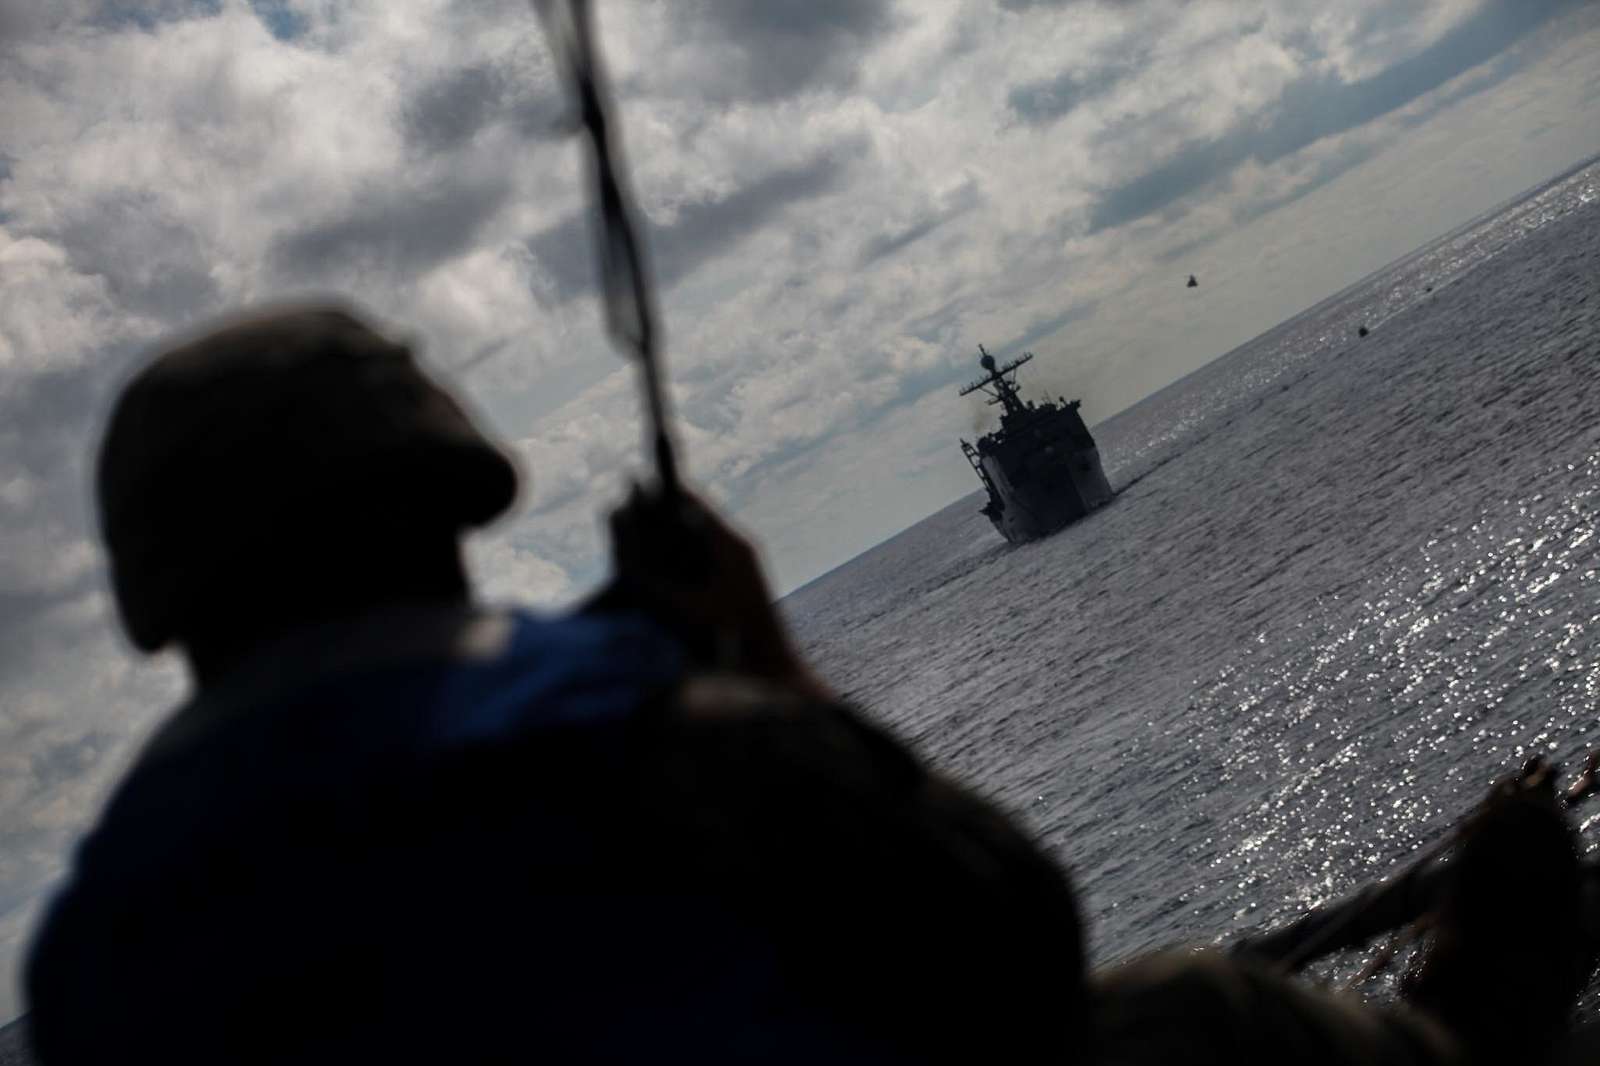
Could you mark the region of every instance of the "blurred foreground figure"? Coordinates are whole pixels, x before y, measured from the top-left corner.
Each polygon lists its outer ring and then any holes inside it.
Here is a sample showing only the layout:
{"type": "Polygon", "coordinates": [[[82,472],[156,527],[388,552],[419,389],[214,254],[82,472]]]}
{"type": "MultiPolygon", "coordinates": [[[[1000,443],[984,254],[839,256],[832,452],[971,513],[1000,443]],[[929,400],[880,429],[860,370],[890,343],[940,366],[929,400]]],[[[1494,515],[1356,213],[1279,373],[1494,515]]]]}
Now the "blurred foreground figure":
{"type": "Polygon", "coordinates": [[[457,539],[507,509],[517,491],[514,467],[399,347],[342,309],[289,310],[234,322],[157,357],[131,382],[115,407],[99,460],[98,496],[117,600],[130,639],[147,652],[175,644],[192,668],[194,692],[152,739],[110,801],[36,939],[26,976],[36,1050],[44,1063],[143,1062],[1066,1062],[1083,1033],[1082,947],[1066,878],[996,811],[938,777],[812,682],[792,651],[751,548],[706,510],[686,501],[663,531],[660,505],[637,501],[613,520],[619,582],[590,610],[553,618],[473,606],[457,539]]]}
{"type": "Polygon", "coordinates": [[[1577,840],[1553,788],[1553,773],[1536,761],[1529,772],[1497,783],[1487,800],[1462,826],[1460,850],[1450,866],[1440,901],[1421,922],[1428,943],[1401,981],[1402,995],[1458,1032],[1480,1058],[1496,1061],[1543,1061],[1556,1052],[1566,1034],[1575,1006],[1594,969],[1594,948],[1584,904],[1586,875],[1579,858],[1577,840]]]}
{"type": "MultiPolygon", "coordinates": [[[[1554,769],[1539,759],[1530,759],[1521,772],[1494,783],[1483,803],[1463,820],[1450,839],[1400,873],[1263,936],[1235,945],[1236,963],[1266,973],[1295,971],[1313,959],[1369,943],[1393,930],[1398,932],[1370,960],[1356,983],[1383,971],[1402,948],[1420,944],[1398,986],[1407,1010],[1367,1012],[1367,1028],[1375,1022],[1415,1036],[1428,1030],[1462,1051],[1466,1062],[1583,1062],[1593,1035],[1572,1033],[1573,1011],[1595,965],[1594,900],[1584,901],[1595,871],[1580,862],[1578,842],[1566,808],[1593,792],[1600,759],[1591,757],[1583,774],[1563,798],[1556,793],[1554,769]]],[[[1240,984],[1237,1003],[1255,999],[1240,984]]],[[[1217,1017],[1227,1014],[1219,999],[1217,1017]]]]}

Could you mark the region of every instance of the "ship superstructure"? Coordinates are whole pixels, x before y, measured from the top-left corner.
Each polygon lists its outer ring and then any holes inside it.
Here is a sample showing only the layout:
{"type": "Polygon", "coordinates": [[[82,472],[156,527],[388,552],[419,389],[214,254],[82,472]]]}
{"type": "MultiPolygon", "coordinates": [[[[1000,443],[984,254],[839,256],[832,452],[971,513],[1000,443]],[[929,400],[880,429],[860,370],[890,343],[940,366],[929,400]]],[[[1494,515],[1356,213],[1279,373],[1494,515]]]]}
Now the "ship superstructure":
{"type": "Polygon", "coordinates": [[[1009,542],[1020,543],[1053,533],[1109,501],[1113,495],[1102,468],[1097,446],[1079,412],[1080,401],[1038,402],[1022,400],[1015,379],[1018,368],[1035,358],[1029,351],[1001,366],[980,344],[980,365],[986,374],[961,389],[962,396],[981,391],[991,404],[1002,408],[1000,427],[971,443],[961,439],[962,450],[987,490],[988,500],[982,511],[1009,542]]]}

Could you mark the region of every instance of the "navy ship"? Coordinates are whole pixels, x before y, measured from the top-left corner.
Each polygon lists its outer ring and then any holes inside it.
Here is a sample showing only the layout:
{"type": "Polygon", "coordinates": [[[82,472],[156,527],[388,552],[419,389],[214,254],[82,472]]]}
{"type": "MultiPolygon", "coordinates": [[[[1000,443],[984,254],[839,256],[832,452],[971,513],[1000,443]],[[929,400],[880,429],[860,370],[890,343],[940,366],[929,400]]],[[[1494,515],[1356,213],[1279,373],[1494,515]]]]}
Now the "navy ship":
{"type": "Polygon", "coordinates": [[[962,450],[988,492],[988,500],[982,511],[1009,543],[1023,543],[1057,531],[1113,499],[1113,494],[1102,468],[1097,446],[1079,412],[1080,400],[1035,403],[1021,399],[1015,379],[1018,368],[1035,358],[1029,351],[1002,366],[980,345],[980,365],[987,375],[964,386],[960,395],[981,392],[1002,409],[1000,427],[972,443],[961,439],[962,450]]]}

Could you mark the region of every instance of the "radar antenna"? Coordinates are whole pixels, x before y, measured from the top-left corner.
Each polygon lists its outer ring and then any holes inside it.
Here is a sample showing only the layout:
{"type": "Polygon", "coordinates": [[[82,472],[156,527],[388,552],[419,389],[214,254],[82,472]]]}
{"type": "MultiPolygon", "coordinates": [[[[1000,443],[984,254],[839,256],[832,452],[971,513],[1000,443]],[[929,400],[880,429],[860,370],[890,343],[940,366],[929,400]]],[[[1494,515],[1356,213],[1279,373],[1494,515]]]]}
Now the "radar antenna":
{"type": "Polygon", "coordinates": [[[971,382],[960,390],[960,395],[964,396],[973,392],[982,392],[989,398],[987,402],[992,405],[1001,405],[1007,413],[1019,413],[1026,409],[1020,397],[1014,377],[1018,368],[1034,358],[1033,352],[1025,352],[1015,359],[1003,365],[997,365],[993,356],[980,344],[980,366],[988,372],[986,376],[971,382]]]}

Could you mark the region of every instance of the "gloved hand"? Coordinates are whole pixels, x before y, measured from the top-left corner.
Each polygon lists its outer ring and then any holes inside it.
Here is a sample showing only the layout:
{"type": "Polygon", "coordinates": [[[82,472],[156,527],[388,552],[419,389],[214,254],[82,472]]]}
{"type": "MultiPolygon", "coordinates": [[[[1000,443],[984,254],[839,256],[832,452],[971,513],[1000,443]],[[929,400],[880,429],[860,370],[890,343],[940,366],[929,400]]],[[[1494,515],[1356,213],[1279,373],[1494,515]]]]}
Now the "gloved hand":
{"type": "Polygon", "coordinates": [[[803,663],[778,612],[754,546],[701,500],[681,490],[666,496],[634,488],[627,501],[610,516],[615,581],[591,607],[598,609],[625,604],[645,609],[682,638],[700,667],[742,673],[798,689],[812,696],[831,698],[803,663]]]}

